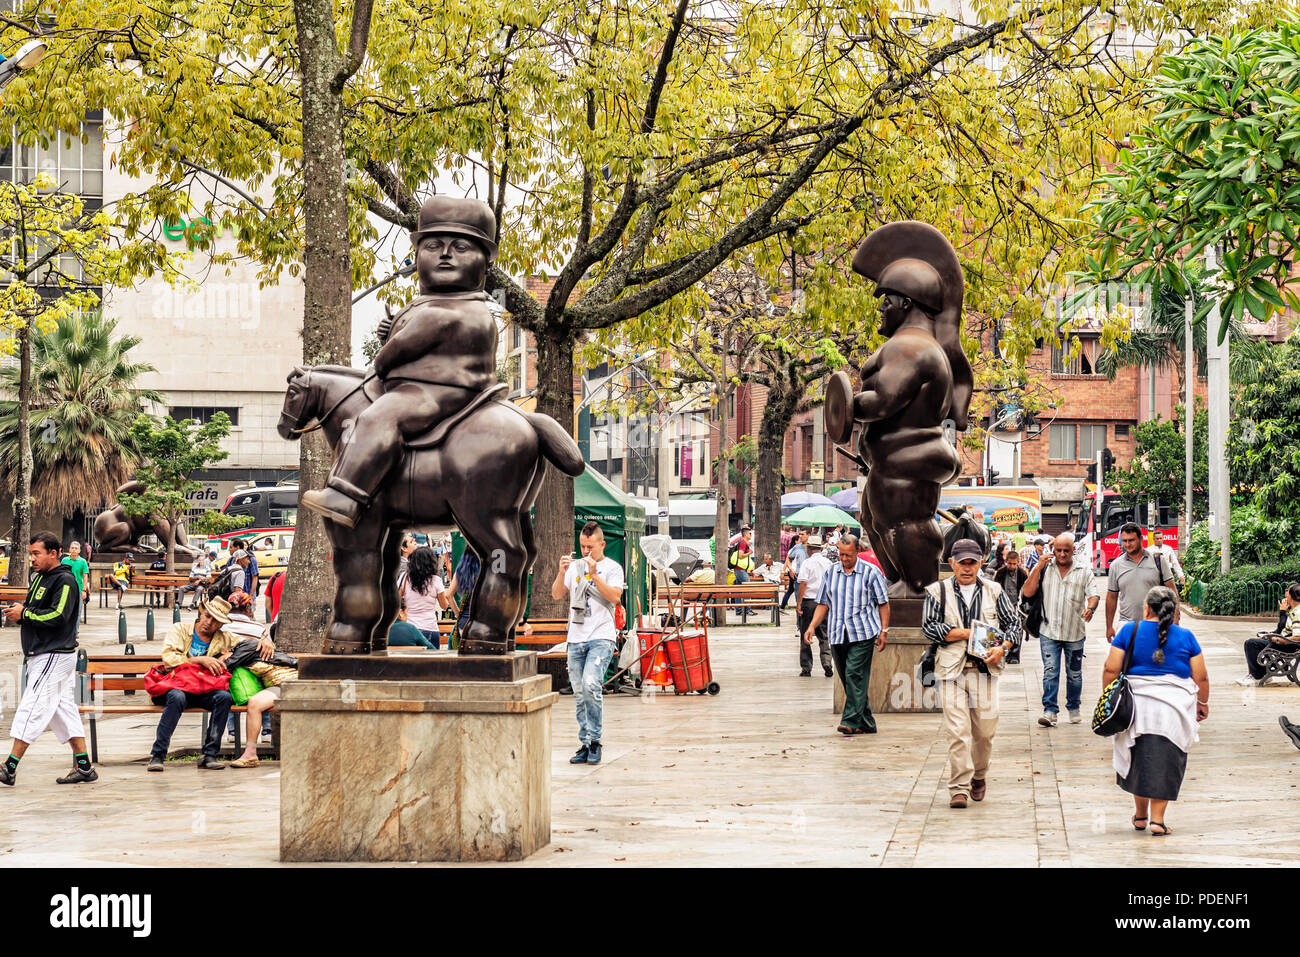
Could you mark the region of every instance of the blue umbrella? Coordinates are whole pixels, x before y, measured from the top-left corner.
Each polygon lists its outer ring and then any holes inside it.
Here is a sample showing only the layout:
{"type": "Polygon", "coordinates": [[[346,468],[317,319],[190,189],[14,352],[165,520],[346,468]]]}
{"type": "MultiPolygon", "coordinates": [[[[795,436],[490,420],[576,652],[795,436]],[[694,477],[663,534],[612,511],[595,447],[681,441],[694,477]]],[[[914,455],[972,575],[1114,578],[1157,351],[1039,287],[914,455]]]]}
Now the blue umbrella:
{"type": "Polygon", "coordinates": [[[799,491],[781,495],[781,509],[783,513],[793,512],[805,507],[816,505],[833,505],[832,501],[829,497],[815,493],[804,491],[799,491]]]}
{"type": "Polygon", "coordinates": [[[847,511],[855,513],[859,510],[860,502],[858,489],[855,486],[841,490],[830,497],[831,503],[837,507],[847,511]]]}

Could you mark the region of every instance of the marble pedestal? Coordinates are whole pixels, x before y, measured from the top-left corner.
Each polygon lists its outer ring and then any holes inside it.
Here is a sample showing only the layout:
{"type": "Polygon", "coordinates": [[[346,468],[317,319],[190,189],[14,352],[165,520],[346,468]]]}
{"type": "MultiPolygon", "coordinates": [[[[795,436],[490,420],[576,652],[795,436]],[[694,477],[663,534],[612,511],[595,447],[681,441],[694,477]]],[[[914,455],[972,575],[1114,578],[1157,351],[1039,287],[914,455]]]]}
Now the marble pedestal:
{"type": "Polygon", "coordinates": [[[551,745],[550,708],[558,696],[550,690],[550,677],[536,674],[511,681],[314,680],[306,677],[283,685],[281,778],[280,855],[282,861],[508,861],[525,858],[550,842],[551,794],[551,745]]]}
{"type": "MultiPolygon", "coordinates": [[[[933,713],[942,711],[937,688],[923,688],[916,677],[917,666],[929,642],[919,628],[923,599],[894,599],[890,601],[891,622],[885,650],[874,652],[868,691],[869,704],[873,713],[933,713]]],[[[833,684],[833,710],[836,715],[842,714],[845,698],[844,686],[837,670],[833,684]]]]}

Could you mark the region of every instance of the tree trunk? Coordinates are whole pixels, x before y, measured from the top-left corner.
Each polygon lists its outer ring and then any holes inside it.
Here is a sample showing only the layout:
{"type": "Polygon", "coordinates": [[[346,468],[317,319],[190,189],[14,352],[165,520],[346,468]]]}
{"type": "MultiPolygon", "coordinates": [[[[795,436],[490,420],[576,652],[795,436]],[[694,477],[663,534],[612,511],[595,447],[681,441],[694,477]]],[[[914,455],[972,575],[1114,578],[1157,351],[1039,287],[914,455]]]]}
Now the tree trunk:
{"type": "Polygon", "coordinates": [[[760,424],[757,446],[755,537],[758,553],[769,552],[774,556],[780,555],[781,494],[785,437],[803,395],[803,390],[784,377],[775,377],[769,387],[768,398],[760,424]]]}
{"type": "Polygon", "coordinates": [[[729,504],[730,462],[728,454],[728,398],[732,394],[730,386],[719,390],[718,398],[719,418],[719,455],[716,464],[715,484],[717,489],[714,537],[715,541],[714,557],[715,583],[725,584],[727,580],[729,553],[729,504]]]}
{"type": "Polygon", "coordinates": [[[175,565],[175,549],[177,534],[177,524],[180,520],[180,514],[170,516],[167,525],[167,535],[164,543],[165,571],[168,575],[174,573],[175,565]]]}
{"type": "Polygon", "coordinates": [[[31,535],[31,483],[34,464],[30,436],[31,375],[31,319],[27,318],[19,330],[20,379],[18,401],[19,466],[13,510],[13,528],[10,564],[8,573],[9,584],[23,586],[28,585],[28,546],[31,535]]]}
{"type": "MultiPolygon", "coordinates": [[[[530,618],[564,618],[568,615],[565,603],[551,598],[550,587],[558,571],[560,556],[571,552],[574,546],[574,480],[546,462],[544,480],[534,509],[534,524],[538,555],[532,574],[530,618]]],[[[545,331],[537,334],[537,411],[555,419],[567,433],[573,434],[574,424],[573,380],[575,339],[570,331],[559,329],[548,322],[545,331]]]]}
{"type": "MultiPolygon", "coordinates": [[[[347,187],[344,179],[342,96],[333,86],[341,62],[336,42],[333,4],[327,0],[295,0],[294,7],[302,82],[301,99],[303,137],[304,229],[307,239],[304,250],[303,364],[350,364],[352,278],[349,245],[347,187]]],[[[331,614],[335,581],[330,559],[330,545],[320,518],[306,509],[300,509],[286,578],[277,640],[289,652],[309,652],[318,650],[331,614]]],[[[301,440],[299,491],[323,487],[333,458],[319,431],[301,440]]]]}

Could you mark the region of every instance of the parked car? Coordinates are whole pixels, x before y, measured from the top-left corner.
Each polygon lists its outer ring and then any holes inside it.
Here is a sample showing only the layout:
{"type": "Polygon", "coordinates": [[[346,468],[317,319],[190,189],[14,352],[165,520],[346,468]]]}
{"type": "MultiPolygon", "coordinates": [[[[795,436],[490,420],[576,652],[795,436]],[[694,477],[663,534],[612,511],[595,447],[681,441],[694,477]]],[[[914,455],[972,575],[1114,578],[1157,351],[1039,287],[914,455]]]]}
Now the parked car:
{"type": "Polygon", "coordinates": [[[217,552],[217,567],[224,566],[230,555],[230,541],[237,539],[248,541],[257,559],[259,580],[265,581],[286,567],[292,547],[295,528],[244,528],[207,539],[204,544],[205,552],[217,552]]]}
{"type": "Polygon", "coordinates": [[[230,495],[222,509],[223,513],[230,515],[247,515],[252,517],[252,526],[261,529],[283,528],[296,526],[296,515],[299,492],[298,485],[256,486],[240,490],[230,495]]]}

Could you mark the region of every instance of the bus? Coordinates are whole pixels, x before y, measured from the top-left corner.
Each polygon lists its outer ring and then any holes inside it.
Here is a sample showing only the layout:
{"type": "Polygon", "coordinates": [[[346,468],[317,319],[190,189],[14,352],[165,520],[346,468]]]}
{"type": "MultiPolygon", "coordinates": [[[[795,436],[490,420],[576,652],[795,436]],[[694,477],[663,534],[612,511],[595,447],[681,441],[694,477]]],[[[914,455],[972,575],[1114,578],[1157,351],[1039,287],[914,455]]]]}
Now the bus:
{"type": "Polygon", "coordinates": [[[1135,522],[1144,529],[1144,547],[1151,545],[1150,533],[1154,528],[1157,538],[1156,544],[1165,544],[1176,550],[1179,546],[1179,511],[1163,503],[1157,503],[1153,514],[1145,501],[1137,505],[1124,501],[1116,491],[1103,488],[1100,515],[1097,508],[1097,494],[1094,486],[1081,501],[1070,506],[1070,529],[1074,535],[1076,561],[1088,564],[1096,574],[1103,574],[1122,551],[1119,540],[1120,527],[1129,522],[1135,522]]]}
{"type": "Polygon", "coordinates": [[[712,499],[670,499],[668,522],[661,528],[658,501],[650,499],[636,499],[646,510],[646,534],[666,534],[679,547],[693,548],[705,563],[710,562],[709,540],[713,537],[717,503],[712,499]]]}
{"type": "Polygon", "coordinates": [[[252,517],[251,527],[260,528],[295,527],[299,490],[297,485],[284,484],[273,486],[255,486],[238,490],[230,495],[222,509],[223,513],[231,515],[247,515],[252,517]]]}

